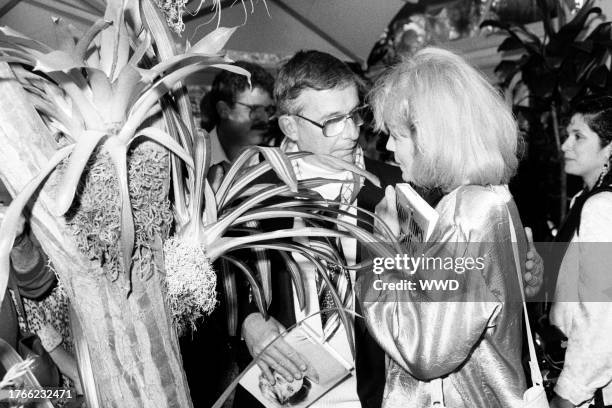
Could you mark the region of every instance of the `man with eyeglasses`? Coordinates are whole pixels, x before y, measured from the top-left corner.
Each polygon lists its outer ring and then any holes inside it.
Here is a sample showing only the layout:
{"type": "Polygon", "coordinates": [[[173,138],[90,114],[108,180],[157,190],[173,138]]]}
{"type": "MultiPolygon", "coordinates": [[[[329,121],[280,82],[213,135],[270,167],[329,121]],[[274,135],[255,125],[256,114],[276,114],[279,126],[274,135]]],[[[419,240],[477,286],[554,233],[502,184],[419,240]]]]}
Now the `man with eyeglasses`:
{"type": "MultiPolygon", "coordinates": [[[[377,175],[383,186],[401,181],[401,172],[398,168],[366,158],[357,142],[365,108],[360,98],[361,81],[346,64],[331,55],[316,51],[301,51],[289,60],[280,70],[275,85],[274,93],[279,111],[279,126],[285,137],[282,146],[286,152],[306,151],[334,156],[352,163],[377,175]]],[[[266,321],[256,309],[246,317],[242,326],[242,335],[252,355],[256,356],[271,339],[288,327],[317,311],[328,307],[319,302],[318,293],[320,289],[313,266],[305,260],[295,257],[307,281],[308,300],[305,310],[299,309],[289,273],[281,267],[273,267],[273,293],[269,313],[271,317],[266,321]]],[[[321,397],[312,407],[332,407],[351,408],[380,407],[384,388],[384,353],[367,333],[363,321],[356,319],[355,332],[357,354],[356,373],[321,397]]],[[[294,169],[299,179],[319,177],[346,180],[345,184],[331,183],[316,190],[326,199],[338,200],[345,204],[356,204],[362,208],[373,211],[376,204],[383,196],[383,192],[358,176],[354,178],[352,173],[329,168],[323,159],[313,156],[294,162],[294,169]]],[[[270,381],[274,381],[273,372],[277,372],[288,380],[299,379],[309,368],[303,369],[303,356],[280,338],[264,351],[258,364],[270,381]]],[[[345,331],[342,326],[329,328],[327,323],[333,319],[316,316],[308,321],[318,321],[311,328],[320,333],[332,333],[326,341],[347,361],[353,361],[345,331]]],[[[360,259],[358,244],[351,239],[342,241],[342,249],[348,263],[353,264],[360,259]]],[[[259,406],[240,390],[236,395],[234,407],[259,406]]],[[[278,220],[274,228],[292,228],[278,220]]],[[[354,297],[351,290],[349,309],[354,310],[354,297]]],[[[351,287],[355,279],[354,272],[349,272],[351,287]]]]}
{"type": "Polygon", "coordinates": [[[212,169],[209,175],[209,180],[218,182],[230,165],[245,148],[263,143],[269,129],[270,120],[274,115],[276,110],[272,97],[274,78],[262,66],[244,61],[239,61],[233,64],[246,70],[251,74],[251,87],[247,77],[227,71],[222,71],[214,78],[209,97],[207,109],[215,128],[209,132],[211,140],[212,169]]]}

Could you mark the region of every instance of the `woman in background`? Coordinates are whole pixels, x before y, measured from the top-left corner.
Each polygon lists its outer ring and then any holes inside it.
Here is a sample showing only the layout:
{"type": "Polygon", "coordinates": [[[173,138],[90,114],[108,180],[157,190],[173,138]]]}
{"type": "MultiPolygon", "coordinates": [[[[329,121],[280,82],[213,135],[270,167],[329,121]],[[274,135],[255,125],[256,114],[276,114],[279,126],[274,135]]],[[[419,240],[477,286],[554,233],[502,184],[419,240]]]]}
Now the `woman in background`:
{"type": "MultiPolygon", "coordinates": [[[[517,127],[510,111],[494,88],[459,56],[441,49],[426,48],[399,64],[380,80],[371,97],[377,127],[391,134],[387,146],[401,167],[405,181],[427,189],[439,189],[444,195],[436,207],[440,218],[425,250],[408,256],[459,261],[482,258],[484,267],[474,265],[463,272],[438,267],[422,268],[417,271],[389,270],[380,275],[363,273],[357,284],[358,295],[370,331],[389,356],[383,407],[428,407],[442,395],[446,406],[456,408],[466,407],[509,408],[522,406],[522,395],[526,387],[521,361],[522,339],[521,297],[510,236],[512,225],[518,237],[520,259],[525,259],[527,245],[515,205],[505,185],[517,169],[517,127]],[[455,291],[423,291],[419,286],[419,280],[456,281],[461,289],[455,291]],[[417,283],[416,289],[408,292],[393,290],[376,290],[375,279],[395,284],[409,279],[417,283]]],[[[393,231],[399,232],[394,189],[387,188],[386,197],[377,210],[393,231]]]]}
{"type": "Polygon", "coordinates": [[[568,138],[562,145],[566,173],[581,177],[585,187],[574,197],[569,214],[556,238],[556,242],[570,242],[561,261],[550,319],[568,338],[564,367],[555,386],[556,395],[551,404],[551,408],[572,407],[586,407],[592,402],[595,407],[612,406],[612,270],[612,177],[610,170],[612,150],[612,97],[602,97],[586,100],[576,106],[567,130],[568,138]]]}

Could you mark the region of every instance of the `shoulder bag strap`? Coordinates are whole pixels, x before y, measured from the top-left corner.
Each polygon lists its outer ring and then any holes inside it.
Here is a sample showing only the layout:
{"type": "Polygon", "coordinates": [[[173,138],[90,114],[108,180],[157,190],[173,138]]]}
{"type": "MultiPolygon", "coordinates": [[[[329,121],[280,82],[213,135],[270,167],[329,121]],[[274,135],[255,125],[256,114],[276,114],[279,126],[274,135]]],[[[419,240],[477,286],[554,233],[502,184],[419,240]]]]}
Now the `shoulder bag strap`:
{"type": "Polygon", "coordinates": [[[543,381],[537,359],[533,340],[525,298],[524,294],[523,279],[521,275],[522,267],[519,254],[517,238],[512,216],[507,203],[506,208],[508,214],[511,237],[515,266],[522,300],[524,315],[524,319],[527,333],[526,333],[530,358],[529,364],[533,385],[542,385],[543,381]]]}

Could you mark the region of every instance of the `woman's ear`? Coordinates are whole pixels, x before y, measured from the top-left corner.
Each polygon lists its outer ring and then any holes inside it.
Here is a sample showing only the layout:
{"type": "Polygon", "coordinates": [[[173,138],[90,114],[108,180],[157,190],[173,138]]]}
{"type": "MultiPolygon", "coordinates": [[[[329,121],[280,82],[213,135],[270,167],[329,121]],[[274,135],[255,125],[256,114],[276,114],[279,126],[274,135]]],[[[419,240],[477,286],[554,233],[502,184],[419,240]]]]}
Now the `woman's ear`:
{"type": "Polygon", "coordinates": [[[293,141],[297,141],[298,136],[297,125],[294,118],[289,115],[281,115],[278,120],[279,127],[283,133],[286,137],[293,141]]]}
{"type": "Polygon", "coordinates": [[[215,106],[218,116],[222,119],[226,119],[229,117],[229,113],[231,109],[225,101],[218,101],[215,106]]]}

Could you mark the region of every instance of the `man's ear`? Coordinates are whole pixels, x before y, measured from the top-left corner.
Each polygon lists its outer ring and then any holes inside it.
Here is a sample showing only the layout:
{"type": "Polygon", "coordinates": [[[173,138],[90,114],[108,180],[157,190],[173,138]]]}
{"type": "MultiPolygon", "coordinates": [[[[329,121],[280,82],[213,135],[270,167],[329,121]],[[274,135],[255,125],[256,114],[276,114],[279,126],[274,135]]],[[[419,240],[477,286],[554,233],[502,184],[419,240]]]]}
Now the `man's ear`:
{"type": "Polygon", "coordinates": [[[284,135],[288,138],[293,141],[297,141],[298,134],[297,129],[297,124],[295,120],[292,116],[288,115],[281,115],[278,120],[279,127],[284,135]]]}
{"type": "Polygon", "coordinates": [[[226,119],[230,116],[229,115],[231,109],[225,101],[217,101],[216,106],[215,106],[218,116],[222,119],[226,119]]]}

